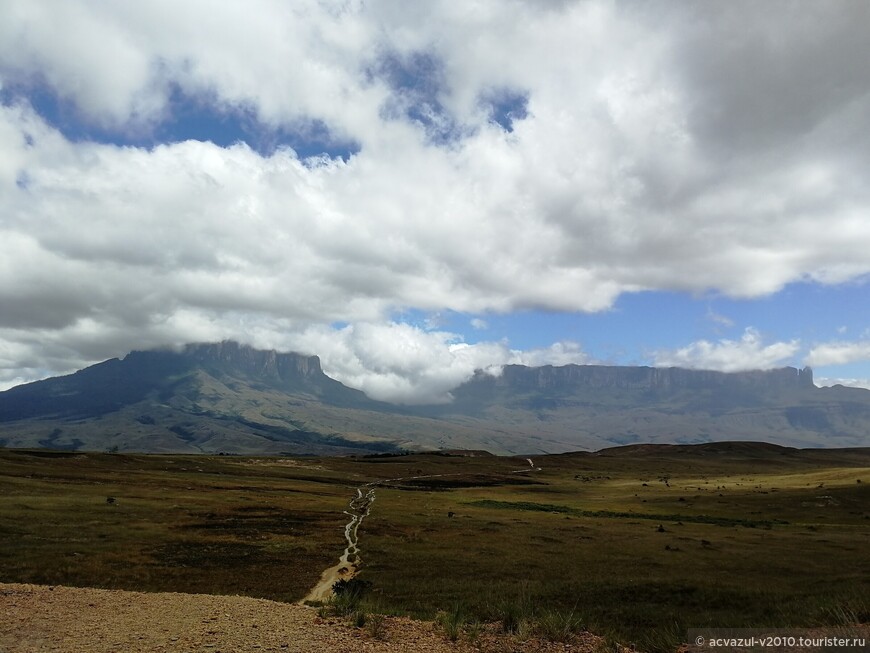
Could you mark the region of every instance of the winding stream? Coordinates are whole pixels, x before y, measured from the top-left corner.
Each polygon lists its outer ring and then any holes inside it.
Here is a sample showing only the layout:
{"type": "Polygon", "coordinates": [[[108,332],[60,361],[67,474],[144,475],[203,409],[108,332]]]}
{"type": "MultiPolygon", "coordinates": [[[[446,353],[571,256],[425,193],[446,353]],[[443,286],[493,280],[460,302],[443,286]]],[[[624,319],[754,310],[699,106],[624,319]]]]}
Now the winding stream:
{"type": "Polygon", "coordinates": [[[360,564],[358,541],[358,529],[363,520],[369,513],[375,498],[375,491],[371,484],[356,489],[356,494],[349,503],[348,509],[342,512],[350,516],[350,520],[345,527],[345,537],[347,545],[337,564],[325,570],[316,586],[308,594],[302,601],[324,601],[331,597],[333,584],[339,580],[352,578],[356,573],[360,564]],[[363,488],[368,488],[364,494],[363,488]]]}
{"type": "MultiPolygon", "coordinates": [[[[364,518],[368,516],[375,499],[375,487],[380,484],[419,479],[461,475],[465,472],[423,475],[372,481],[356,489],[356,493],[350,501],[347,510],[342,511],[351,518],[345,527],[345,537],[347,545],[337,564],[325,570],[317,584],[301,602],[316,601],[326,601],[332,597],[334,583],[343,579],[348,580],[354,577],[358,571],[361,561],[358,542],[358,530],[364,518]]],[[[532,471],[540,471],[541,467],[536,467],[531,458],[527,458],[530,467],[511,471],[511,473],[520,473],[532,471]]]]}

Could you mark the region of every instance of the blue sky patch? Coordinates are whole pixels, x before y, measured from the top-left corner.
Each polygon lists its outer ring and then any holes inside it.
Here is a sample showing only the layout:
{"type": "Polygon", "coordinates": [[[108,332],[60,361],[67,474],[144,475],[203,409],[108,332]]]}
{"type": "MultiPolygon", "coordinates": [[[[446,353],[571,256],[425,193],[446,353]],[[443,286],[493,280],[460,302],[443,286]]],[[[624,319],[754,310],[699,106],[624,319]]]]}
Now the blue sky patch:
{"type": "Polygon", "coordinates": [[[382,57],[375,68],[369,71],[370,75],[384,80],[394,92],[394,96],[383,109],[383,116],[392,119],[405,118],[420,125],[425,131],[430,143],[438,145],[449,145],[464,137],[469,131],[461,126],[443,104],[442,99],[449,91],[447,84],[442,61],[430,53],[416,52],[404,57],[394,54],[382,57]]]}
{"type": "Polygon", "coordinates": [[[295,151],[300,159],[322,156],[347,160],[360,149],[359,144],[334,138],[326,124],[319,120],[303,120],[293,125],[273,127],[259,121],[256,111],[249,107],[221,105],[212,96],[188,94],[177,85],[172,85],[163,119],[153,124],[140,125],[130,124],[115,128],[103,126],[86,119],[73,102],[63,98],[47,85],[39,82],[13,84],[0,90],[0,101],[9,104],[24,99],[48,123],[72,142],[93,142],[112,145],[150,148],[162,144],[193,140],[213,143],[221,147],[227,147],[242,141],[262,156],[270,156],[279,148],[289,147],[295,151]]]}
{"type": "MultiPolygon", "coordinates": [[[[848,283],[830,287],[809,281],[787,285],[780,293],[757,299],[734,299],[715,293],[697,297],[682,292],[656,291],[622,294],[611,310],[595,313],[556,313],[538,310],[476,315],[450,311],[432,314],[417,310],[405,310],[392,318],[421,328],[447,331],[458,334],[468,343],[506,340],[511,348],[526,350],[545,348],[560,340],[574,341],[594,360],[617,365],[654,365],[654,352],[678,349],[701,339],[715,344],[722,340],[740,341],[747,328],[758,330],[765,344],[796,340],[801,344],[792,359],[781,363],[803,368],[806,355],[813,346],[829,341],[870,339],[870,305],[866,301],[867,286],[863,283],[848,283]],[[475,328],[471,321],[478,317],[486,323],[486,329],[475,328]]],[[[818,377],[869,378],[867,363],[828,365],[816,370],[818,377]]]]}
{"type": "Polygon", "coordinates": [[[495,89],[481,96],[481,105],[486,108],[492,121],[498,124],[509,133],[513,131],[514,121],[525,119],[528,115],[527,107],[529,98],[528,93],[507,89],[495,89]]]}

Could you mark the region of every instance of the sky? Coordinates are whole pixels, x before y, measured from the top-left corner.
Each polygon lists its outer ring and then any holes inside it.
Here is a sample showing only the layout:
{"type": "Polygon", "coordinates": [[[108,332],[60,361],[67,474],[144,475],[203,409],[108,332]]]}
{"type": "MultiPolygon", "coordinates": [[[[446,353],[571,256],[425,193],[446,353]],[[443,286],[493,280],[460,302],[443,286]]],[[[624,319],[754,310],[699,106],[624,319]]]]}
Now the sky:
{"type": "Polygon", "coordinates": [[[862,0],[689,2],[480,0],[411,3],[397,0],[98,1],[0,0],[0,389],[73,370],[138,349],[233,339],[259,347],[320,355],[326,373],[377,398],[402,403],[442,402],[478,368],[497,372],[504,364],[606,364],[672,366],[730,371],[812,365],[817,383],[870,386],[870,65],[870,4],[862,0]]]}

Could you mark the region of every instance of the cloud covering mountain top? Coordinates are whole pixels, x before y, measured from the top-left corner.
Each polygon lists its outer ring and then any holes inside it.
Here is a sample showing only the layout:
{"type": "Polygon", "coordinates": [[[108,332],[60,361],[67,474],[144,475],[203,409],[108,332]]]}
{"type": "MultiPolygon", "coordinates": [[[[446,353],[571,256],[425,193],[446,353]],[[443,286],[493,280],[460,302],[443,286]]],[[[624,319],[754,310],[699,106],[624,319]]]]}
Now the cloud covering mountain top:
{"type": "MultiPolygon", "coordinates": [[[[860,147],[870,127],[870,42],[866,37],[870,6],[858,1],[810,4],[777,0],[765,3],[503,2],[250,2],[242,4],[53,2],[14,0],[5,4],[0,38],[0,378],[8,384],[151,345],[236,337],[263,346],[317,345],[326,365],[386,398],[444,397],[445,388],[477,366],[504,364],[519,355],[498,340],[464,344],[439,332],[395,323],[401,311],[495,314],[517,311],[595,312],[609,310],[623,293],[669,291],[746,298],[767,297],[792,282],[841,283],[870,273],[868,148],[860,147]],[[245,141],[191,140],[180,118],[185,112],[230,128],[245,141]]],[[[565,361],[565,351],[544,348],[525,357],[565,361]]],[[[588,359],[574,344],[572,363],[588,359]]]]}

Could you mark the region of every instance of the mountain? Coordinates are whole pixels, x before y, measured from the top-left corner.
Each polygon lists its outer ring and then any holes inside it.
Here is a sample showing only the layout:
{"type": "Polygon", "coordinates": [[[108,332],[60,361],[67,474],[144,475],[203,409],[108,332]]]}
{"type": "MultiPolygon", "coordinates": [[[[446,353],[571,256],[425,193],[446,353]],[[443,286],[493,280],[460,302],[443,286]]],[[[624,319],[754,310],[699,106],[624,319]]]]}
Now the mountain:
{"type": "Polygon", "coordinates": [[[298,454],[363,454],[415,449],[482,449],[497,453],[560,452],[644,443],[695,443],[728,440],[755,440],[800,447],[866,447],[870,441],[870,391],[845,387],[816,388],[810,368],[730,373],[669,368],[578,365],[531,367],[508,365],[496,376],[480,372],[453,391],[453,403],[433,406],[399,406],[376,401],[324,374],[318,357],[259,350],[232,342],[189,345],[178,351],[134,351],[122,359],[112,359],[69,375],[22,385],[0,393],[0,446],[99,450],[112,449],[156,452],[298,454]]]}
{"type": "Polygon", "coordinates": [[[452,392],[455,399],[451,405],[430,410],[429,415],[452,420],[469,419],[511,425],[513,429],[523,430],[546,441],[583,442],[589,449],[649,442],[690,444],[726,440],[756,440],[801,447],[833,447],[866,446],[870,441],[870,390],[843,387],[819,388],[814,385],[811,369],[786,368],[732,373],[689,369],[584,365],[529,367],[509,364],[498,377],[480,372],[452,392]]]}
{"type": "Polygon", "coordinates": [[[360,407],[385,408],[359,391],[347,387],[323,373],[318,357],[258,350],[231,342],[222,343],[189,345],[180,351],[133,351],[123,359],[112,359],[69,375],[18,386],[0,394],[0,443],[9,446],[36,446],[77,449],[102,449],[117,446],[122,450],[211,452],[318,453],[395,450],[398,446],[388,439],[313,430],[305,425],[306,404],[333,406],[341,411],[360,407]]]}

